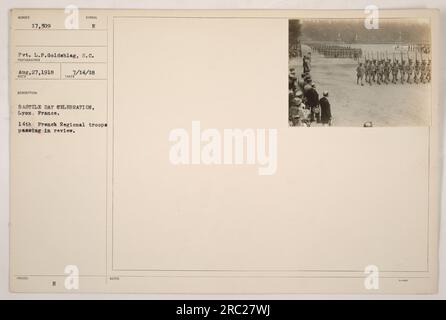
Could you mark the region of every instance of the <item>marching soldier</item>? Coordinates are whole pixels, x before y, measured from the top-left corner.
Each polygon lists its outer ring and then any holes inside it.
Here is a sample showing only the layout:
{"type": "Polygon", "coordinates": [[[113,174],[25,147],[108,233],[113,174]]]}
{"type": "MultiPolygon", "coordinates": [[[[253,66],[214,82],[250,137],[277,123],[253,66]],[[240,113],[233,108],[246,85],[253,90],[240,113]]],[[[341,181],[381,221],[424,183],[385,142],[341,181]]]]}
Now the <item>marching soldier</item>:
{"type": "Polygon", "coordinates": [[[401,63],[399,66],[400,76],[401,84],[404,84],[404,82],[406,75],[406,67],[405,62],[403,59],[401,63]]]}
{"type": "Polygon", "coordinates": [[[378,61],[377,70],[377,83],[380,84],[383,82],[383,78],[384,68],[383,63],[382,61],[378,61]]]}
{"type": "Polygon", "coordinates": [[[390,81],[390,73],[391,71],[390,60],[389,60],[385,62],[384,69],[384,76],[385,76],[384,80],[387,85],[390,81]]]}
{"type": "Polygon", "coordinates": [[[376,82],[376,73],[378,70],[376,64],[376,60],[373,60],[372,65],[372,81],[375,82],[376,82]]]}
{"type": "Polygon", "coordinates": [[[365,65],[365,78],[367,84],[368,82],[371,86],[371,62],[368,60],[366,60],[365,65]]]}
{"type": "Polygon", "coordinates": [[[357,72],[357,83],[359,86],[359,82],[363,87],[363,80],[365,72],[365,69],[362,63],[359,63],[359,64],[356,70],[357,72]]]}
{"type": "Polygon", "coordinates": [[[414,69],[413,71],[413,64],[411,59],[409,59],[409,62],[407,66],[406,65],[407,81],[405,82],[410,83],[412,83],[411,77],[412,77],[414,69]]]}
{"type": "Polygon", "coordinates": [[[398,80],[398,69],[399,71],[398,61],[396,60],[394,61],[393,61],[391,69],[392,71],[392,83],[396,84],[398,80]]]}
{"type": "Polygon", "coordinates": [[[356,67],[357,85],[363,85],[363,78],[371,86],[373,81],[377,84],[387,84],[391,83],[396,84],[400,82],[401,84],[408,83],[406,84],[430,83],[432,78],[432,72],[431,59],[419,59],[417,56],[414,60],[408,56],[406,61],[401,55],[401,60],[395,59],[391,60],[386,58],[380,59],[364,59],[363,63],[359,62],[356,67]]]}
{"type": "Polygon", "coordinates": [[[422,60],[420,71],[421,75],[420,76],[420,81],[421,83],[425,83],[426,77],[426,61],[424,60],[422,60]]]}
{"type": "Polygon", "coordinates": [[[429,59],[426,69],[426,79],[429,84],[431,80],[431,70],[432,72],[431,65],[431,60],[429,59]]]}
{"type": "Polygon", "coordinates": [[[414,68],[414,83],[418,84],[419,82],[421,68],[418,60],[416,60],[414,68]]]}

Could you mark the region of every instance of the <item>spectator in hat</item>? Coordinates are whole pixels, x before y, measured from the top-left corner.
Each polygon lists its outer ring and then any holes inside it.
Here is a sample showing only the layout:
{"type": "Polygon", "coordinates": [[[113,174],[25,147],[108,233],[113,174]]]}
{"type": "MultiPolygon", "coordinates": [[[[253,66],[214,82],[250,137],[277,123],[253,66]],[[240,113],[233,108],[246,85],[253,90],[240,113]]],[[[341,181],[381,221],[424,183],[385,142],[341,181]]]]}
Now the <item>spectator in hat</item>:
{"type": "Polygon", "coordinates": [[[306,102],[310,110],[310,121],[313,122],[315,121],[320,122],[320,113],[318,112],[319,100],[319,95],[316,89],[316,86],[314,82],[312,82],[310,88],[305,92],[306,102]]]}
{"type": "Polygon", "coordinates": [[[303,91],[305,83],[306,83],[306,74],[304,73],[301,74],[301,80],[300,78],[297,82],[297,87],[302,91],[303,91]]]}
{"type": "Polygon", "coordinates": [[[289,72],[289,90],[293,90],[293,92],[296,88],[296,79],[297,79],[295,75],[295,71],[294,69],[290,69],[289,72]]]}
{"type": "Polygon", "coordinates": [[[296,92],[295,95],[297,98],[303,99],[303,95],[302,90],[301,92],[300,90],[296,92]]]}
{"type": "Polygon", "coordinates": [[[331,106],[328,99],[329,94],[327,90],[323,92],[323,97],[319,100],[320,108],[321,121],[323,125],[324,126],[331,125],[332,117],[331,110],[331,106]]]}
{"type": "Polygon", "coordinates": [[[296,97],[293,101],[292,105],[289,110],[289,119],[291,122],[293,126],[299,126],[302,122],[303,119],[304,121],[305,116],[304,112],[305,106],[302,101],[302,99],[296,97]]]}

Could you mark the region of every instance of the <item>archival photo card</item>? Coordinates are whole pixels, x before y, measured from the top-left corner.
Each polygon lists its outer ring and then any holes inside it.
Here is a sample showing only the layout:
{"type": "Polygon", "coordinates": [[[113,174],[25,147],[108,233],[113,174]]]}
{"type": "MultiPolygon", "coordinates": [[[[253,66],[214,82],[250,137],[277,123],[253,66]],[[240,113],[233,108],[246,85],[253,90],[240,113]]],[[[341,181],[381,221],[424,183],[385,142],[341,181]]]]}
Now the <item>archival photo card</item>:
{"type": "Polygon", "coordinates": [[[45,292],[60,293],[95,292],[245,294],[305,293],[426,294],[438,291],[439,169],[440,108],[439,99],[439,14],[437,10],[381,10],[378,17],[360,10],[333,11],[277,10],[126,10],[74,9],[15,9],[10,12],[9,76],[10,92],[10,286],[12,292],[45,292]]]}

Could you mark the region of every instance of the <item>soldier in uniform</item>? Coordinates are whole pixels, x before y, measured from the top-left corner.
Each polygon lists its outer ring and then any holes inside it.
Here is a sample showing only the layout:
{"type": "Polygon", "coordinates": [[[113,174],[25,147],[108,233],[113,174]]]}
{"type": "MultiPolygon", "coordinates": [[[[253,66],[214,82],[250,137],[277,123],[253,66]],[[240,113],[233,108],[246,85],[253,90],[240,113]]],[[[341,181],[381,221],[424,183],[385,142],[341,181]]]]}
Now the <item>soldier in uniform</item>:
{"type": "Polygon", "coordinates": [[[426,79],[426,61],[424,60],[422,60],[420,71],[421,73],[420,77],[420,81],[421,83],[425,83],[426,79]]]}
{"type": "Polygon", "coordinates": [[[394,60],[392,64],[391,71],[392,69],[392,83],[396,84],[398,80],[398,69],[399,71],[398,61],[396,60],[394,60]]]}
{"type": "Polygon", "coordinates": [[[390,75],[391,69],[390,62],[389,60],[385,62],[384,69],[384,81],[387,85],[390,81],[390,75]]]}
{"type": "Polygon", "coordinates": [[[426,67],[426,80],[429,84],[431,80],[431,74],[432,70],[431,65],[431,61],[429,58],[428,63],[426,67]]]}
{"type": "Polygon", "coordinates": [[[370,84],[371,86],[371,64],[370,60],[366,60],[365,65],[365,78],[366,82],[370,84]]]}
{"type": "Polygon", "coordinates": [[[407,66],[406,65],[407,81],[405,82],[410,83],[412,83],[411,76],[412,78],[413,72],[414,71],[412,59],[409,59],[409,62],[407,66]]]}
{"type": "Polygon", "coordinates": [[[376,82],[377,69],[376,60],[373,60],[371,67],[372,81],[375,82],[376,82]]]}
{"type": "Polygon", "coordinates": [[[365,85],[363,83],[364,73],[365,75],[365,69],[362,63],[359,63],[359,64],[356,70],[357,74],[357,84],[359,84],[360,82],[361,86],[365,85]]]}
{"type": "Polygon", "coordinates": [[[303,60],[303,69],[304,73],[309,73],[311,70],[311,58],[308,53],[307,55],[304,55],[303,60]]]}
{"type": "Polygon", "coordinates": [[[383,75],[384,67],[382,61],[378,61],[377,68],[377,83],[380,84],[383,82],[383,75]]]}
{"type": "Polygon", "coordinates": [[[414,68],[414,83],[418,84],[419,83],[420,71],[420,65],[418,60],[416,60],[414,68]]]}
{"type": "Polygon", "coordinates": [[[399,64],[400,76],[401,84],[403,84],[405,80],[406,74],[406,65],[404,60],[403,59],[400,65],[399,64]]]}

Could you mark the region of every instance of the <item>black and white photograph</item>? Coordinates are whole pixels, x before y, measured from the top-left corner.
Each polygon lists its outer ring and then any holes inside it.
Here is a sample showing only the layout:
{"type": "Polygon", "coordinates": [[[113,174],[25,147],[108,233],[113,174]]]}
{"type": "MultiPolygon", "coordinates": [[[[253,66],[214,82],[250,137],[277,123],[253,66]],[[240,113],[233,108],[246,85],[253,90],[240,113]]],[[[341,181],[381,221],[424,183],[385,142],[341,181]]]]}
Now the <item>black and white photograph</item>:
{"type": "Polygon", "coordinates": [[[430,19],[388,19],[379,19],[379,24],[374,28],[367,28],[364,19],[289,19],[289,125],[308,127],[323,126],[356,127],[430,126],[430,116],[432,67],[431,61],[430,19]]]}

